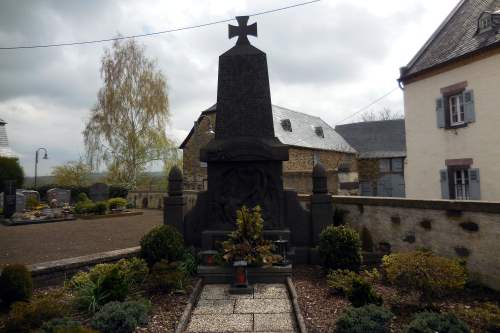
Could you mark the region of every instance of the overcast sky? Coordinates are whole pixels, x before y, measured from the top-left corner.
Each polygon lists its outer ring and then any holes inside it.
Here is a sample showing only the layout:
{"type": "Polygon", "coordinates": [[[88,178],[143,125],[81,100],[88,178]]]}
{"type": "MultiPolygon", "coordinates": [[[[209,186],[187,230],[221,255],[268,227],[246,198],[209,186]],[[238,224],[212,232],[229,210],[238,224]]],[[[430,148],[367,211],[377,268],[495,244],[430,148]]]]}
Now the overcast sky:
{"type": "MultiPolygon", "coordinates": [[[[324,0],[319,3],[253,18],[258,24],[258,39],[250,37],[252,44],[267,53],[273,104],[319,116],[332,126],[397,86],[399,67],[406,65],[456,4],[459,0],[356,0],[324,0]]],[[[49,174],[53,166],[77,159],[83,152],[82,131],[101,84],[99,73],[100,61],[104,49],[110,43],[27,50],[0,50],[0,117],[6,121],[11,148],[18,154],[27,175],[34,175],[34,151],[39,147],[47,147],[50,159],[39,163],[39,174],[49,174]]],[[[79,41],[150,32],[205,23],[294,4],[301,0],[155,0],[147,1],[107,0],[66,1],[30,0],[1,0],[0,5],[0,46],[8,46],[79,41]]],[[[214,26],[138,39],[145,46],[147,56],[157,59],[159,68],[167,75],[172,118],[167,134],[179,142],[183,140],[200,112],[216,102],[218,56],[234,45],[235,40],[227,40],[227,23],[214,26]]],[[[398,90],[370,109],[375,111],[388,107],[395,111],[403,111],[402,92],[398,90]]]]}

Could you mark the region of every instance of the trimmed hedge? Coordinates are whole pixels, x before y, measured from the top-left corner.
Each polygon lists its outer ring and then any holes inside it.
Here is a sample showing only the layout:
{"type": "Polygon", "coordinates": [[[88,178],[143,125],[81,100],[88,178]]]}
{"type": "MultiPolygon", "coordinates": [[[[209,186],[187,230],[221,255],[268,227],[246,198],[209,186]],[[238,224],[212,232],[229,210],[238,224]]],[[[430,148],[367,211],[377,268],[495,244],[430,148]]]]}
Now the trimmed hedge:
{"type": "Polygon", "coordinates": [[[0,297],[5,304],[9,305],[18,301],[26,301],[31,298],[33,290],[33,284],[31,274],[24,265],[9,265],[4,268],[0,277],[0,297]]]}
{"type": "Polygon", "coordinates": [[[358,272],[362,263],[361,248],[361,243],[359,235],[355,230],[342,226],[337,227],[330,225],[321,232],[319,239],[318,251],[323,263],[325,269],[330,270],[345,269],[358,272]]]}
{"type": "Polygon", "coordinates": [[[175,227],[168,225],[161,225],[153,229],[142,238],[140,242],[141,249],[140,252],[140,256],[151,266],[164,259],[170,262],[182,260],[185,250],[183,237],[175,227]]]}

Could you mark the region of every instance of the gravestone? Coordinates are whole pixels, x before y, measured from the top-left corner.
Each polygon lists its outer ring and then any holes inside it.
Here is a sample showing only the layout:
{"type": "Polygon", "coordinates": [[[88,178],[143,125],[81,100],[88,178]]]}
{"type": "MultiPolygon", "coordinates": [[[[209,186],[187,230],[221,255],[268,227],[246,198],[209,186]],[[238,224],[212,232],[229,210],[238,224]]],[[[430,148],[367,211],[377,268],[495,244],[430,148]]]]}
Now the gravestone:
{"type": "Polygon", "coordinates": [[[109,187],[107,184],[103,183],[95,183],[90,187],[89,192],[89,196],[92,201],[96,202],[105,201],[109,199],[109,187]]]}
{"type": "Polygon", "coordinates": [[[69,204],[71,200],[71,192],[72,191],[63,189],[57,188],[52,188],[54,189],[49,189],[47,192],[47,200],[50,204],[54,199],[57,200],[57,206],[61,207],[65,204],[69,204]]]}
{"type": "Polygon", "coordinates": [[[4,184],[4,202],[3,206],[4,212],[4,217],[7,218],[11,218],[12,216],[16,211],[16,181],[5,181],[4,184]]]}
{"type": "Polygon", "coordinates": [[[25,196],[22,192],[22,190],[16,190],[16,212],[19,213],[23,213],[26,208],[26,200],[25,196]]]}

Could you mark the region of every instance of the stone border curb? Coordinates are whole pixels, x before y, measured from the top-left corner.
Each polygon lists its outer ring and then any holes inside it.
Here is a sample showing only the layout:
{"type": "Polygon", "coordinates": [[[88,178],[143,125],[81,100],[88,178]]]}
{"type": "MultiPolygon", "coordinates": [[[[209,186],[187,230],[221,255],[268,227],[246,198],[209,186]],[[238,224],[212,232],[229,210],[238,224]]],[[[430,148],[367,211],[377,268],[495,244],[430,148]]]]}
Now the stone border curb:
{"type": "Polygon", "coordinates": [[[4,225],[9,227],[20,226],[30,225],[37,224],[42,224],[57,223],[62,222],[73,221],[77,219],[76,217],[72,217],[70,218],[62,218],[58,219],[44,220],[34,221],[28,220],[15,222],[9,219],[3,219],[1,220],[4,225]]]}
{"type": "Polygon", "coordinates": [[[31,273],[36,286],[47,286],[59,283],[66,278],[81,270],[84,270],[97,264],[104,263],[114,262],[124,258],[130,258],[138,255],[140,251],[140,247],[134,247],[123,249],[99,253],[78,257],[76,257],[53,261],[28,265],[27,268],[31,273]]]}
{"type": "Polygon", "coordinates": [[[297,326],[299,333],[307,333],[307,330],[303,316],[301,312],[300,307],[298,303],[298,298],[297,293],[292,280],[289,276],[286,279],[286,285],[291,299],[295,317],[297,324],[297,326]]]}
{"type": "Polygon", "coordinates": [[[110,218],[125,217],[143,215],[142,211],[138,212],[125,212],[113,214],[99,215],[75,215],[76,218],[84,220],[96,220],[110,218]]]}
{"type": "Polygon", "coordinates": [[[174,332],[176,333],[180,333],[184,332],[188,325],[190,320],[193,309],[198,299],[203,287],[202,279],[198,279],[192,292],[189,298],[188,302],[176,328],[174,332]]]}

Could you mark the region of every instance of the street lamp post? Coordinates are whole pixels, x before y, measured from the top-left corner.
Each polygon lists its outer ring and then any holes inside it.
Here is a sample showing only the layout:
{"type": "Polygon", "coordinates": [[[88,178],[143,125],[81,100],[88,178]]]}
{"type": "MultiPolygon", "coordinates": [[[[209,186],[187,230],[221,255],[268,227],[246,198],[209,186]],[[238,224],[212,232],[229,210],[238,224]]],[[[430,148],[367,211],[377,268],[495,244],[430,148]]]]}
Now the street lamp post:
{"type": "Polygon", "coordinates": [[[48,157],[47,150],[43,147],[36,150],[35,159],[35,169],[34,186],[35,190],[37,187],[37,167],[39,159],[39,151],[42,150],[44,151],[44,154],[43,159],[48,159],[48,157]]]}

